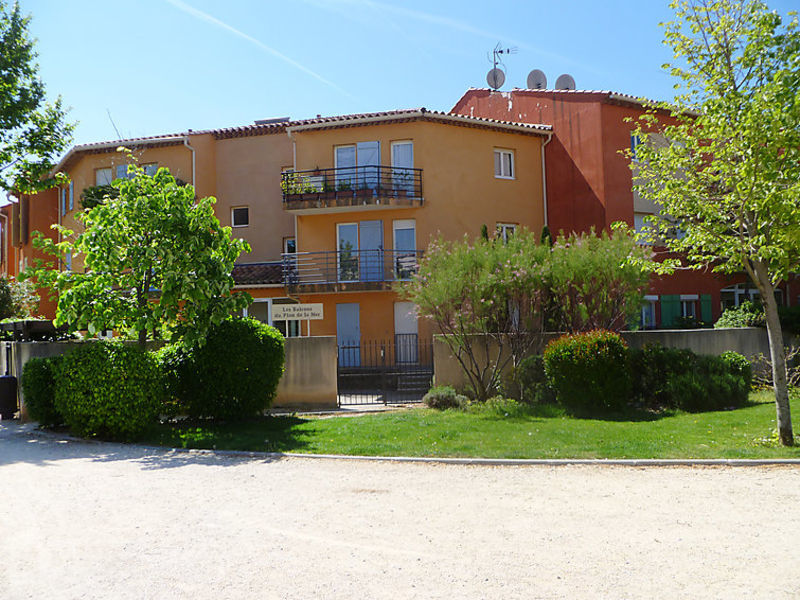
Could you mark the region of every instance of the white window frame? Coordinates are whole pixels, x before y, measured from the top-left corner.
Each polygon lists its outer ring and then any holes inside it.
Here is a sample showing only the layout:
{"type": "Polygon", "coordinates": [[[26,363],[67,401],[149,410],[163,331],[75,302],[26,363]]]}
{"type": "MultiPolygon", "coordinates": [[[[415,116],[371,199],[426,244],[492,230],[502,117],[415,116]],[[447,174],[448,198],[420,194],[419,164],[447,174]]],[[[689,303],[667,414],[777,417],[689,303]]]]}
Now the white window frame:
{"type": "Polygon", "coordinates": [[[493,153],[494,161],[494,174],[495,178],[499,179],[514,180],[516,172],[515,167],[515,155],[514,150],[499,148],[495,148],[493,153]],[[509,165],[510,173],[505,173],[505,161],[503,160],[504,156],[510,156],[509,165]],[[499,157],[499,174],[498,171],[498,155],[499,157]]]}
{"type": "Polygon", "coordinates": [[[496,229],[498,236],[504,243],[508,243],[509,237],[509,231],[512,235],[516,234],[518,228],[518,224],[512,223],[496,223],[496,229]]]}
{"type": "Polygon", "coordinates": [[[249,205],[242,205],[238,206],[231,207],[231,228],[244,228],[248,227],[250,223],[249,220],[249,205]],[[246,223],[242,224],[237,224],[234,217],[235,211],[245,209],[247,212],[247,219],[246,223]]]}
{"type": "Polygon", "coordinates": [[[110,185],[113,180],[113,169],[110,167],[104,167],[102,168],[95,169],[95,186],[110,185]],[[107,181],[101,181],[101,173],[107,173],[107,181]]]}
{"type": "Polygon", "coordinates": [[[640,326],[645,329],[655,329],[657,325],[656,320],[656,304],[659,299],[659,295],[646,295],[644,298],[644,302],[641,310],[640,321],[640,326]]]}
{"type": "Polygon", "coordinates": [[[691,318],[698,319],[697,310],[697,302],[699,299],[699,294],[680,294],[681,310],[681,316],[685,318],[691,318]],[[689,310],[690,306],[692,310],[689,310]]]}

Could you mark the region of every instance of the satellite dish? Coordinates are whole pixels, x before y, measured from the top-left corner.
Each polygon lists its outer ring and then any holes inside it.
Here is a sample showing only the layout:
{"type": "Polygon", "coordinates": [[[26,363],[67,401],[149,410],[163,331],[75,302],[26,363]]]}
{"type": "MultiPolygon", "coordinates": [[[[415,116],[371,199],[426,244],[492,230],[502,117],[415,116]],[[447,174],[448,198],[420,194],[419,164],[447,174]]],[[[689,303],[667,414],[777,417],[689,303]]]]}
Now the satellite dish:
{"type": "Polygon", "coordinates": [[[492,88],[496,90],[502,86],[505,81],[505,74],[501,69],[497,68],[492,68],[488,73],[486,78],[488,85],[492,88]]]}
{"type": "Polygon", "coordinates": [[[547,80],[546,76],[544,72],[538,69],[533,69],[529,74],[527,78],[527,89],[546,89],[547,85],[547,80]]]}
{"type": "Polygon", "coordinates": [[[562,74],[556,79],[555,89],[562,90],[576,90],[576,85],[574,79],[571,75],[567,74],[562,74]]]}

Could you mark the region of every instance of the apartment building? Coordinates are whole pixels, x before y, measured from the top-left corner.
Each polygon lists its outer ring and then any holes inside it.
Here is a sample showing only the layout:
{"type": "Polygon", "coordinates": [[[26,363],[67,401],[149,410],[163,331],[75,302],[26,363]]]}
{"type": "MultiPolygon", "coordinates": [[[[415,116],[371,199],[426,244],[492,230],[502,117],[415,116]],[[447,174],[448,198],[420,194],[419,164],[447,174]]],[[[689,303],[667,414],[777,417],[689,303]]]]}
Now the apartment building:
{"type": "MultiPolygon", "coordinates": [[[[641,228],[647,215],[655,214],[658,208],[632,191],[632,174],[629,160],[619,152],[628,147],[634,151],[639,140],[632,134],[635,120],[646,110],[638,98],[609,91],[516,89],[507,92],[471,88],[458,100],[451,112],[455,114],[552,126],[552,138],[545,147],[546,195],[547,222],[552,232],[584,232],[593,227],[598,231],[608,228],[613,222],[624,221],[637,230],[641,228]]],[[[724,308],[738,305],[742,300],[758,298],[758,293],[744,273],[730,276],[704,271],[680,271],[668,277],[653,277],[641,315],[641,325],[647,328],[670,327],[682,316],[708,322],[716,320],[724,308]]],[[[800,286],[790,284],[781,285],[778,302],[788,305],[800,301],[800,286]]],[[[669,114],[663,110],[658,117],[665,123],[671,122],[669,114]]]]}
{"type": "Polygon", "coordinates": [[[543,147],[551,132],[548,127],[447,114],[423,109],[416,109],[315,119],[286,125],[296,153],[294,171],[283,173],[283,208],[296,218],[297,253],[284,255],[284,279],[289,294],[304,303],[322,305],[322,318],[308,322],[311,335],[337,335],[340,365],[356,366],[361,362],[362,340],[395,340],[396,352],[415,358],[417,340],[431,340],[431,323],[418,320],[413,306],[397,295],[396,284],[415,275],[417,262],[431,240],[440,237],[451,240],[479,236],[482,225],[508,236],[521,226],[539,232],[545,223],[542,160],[543,147]]]}

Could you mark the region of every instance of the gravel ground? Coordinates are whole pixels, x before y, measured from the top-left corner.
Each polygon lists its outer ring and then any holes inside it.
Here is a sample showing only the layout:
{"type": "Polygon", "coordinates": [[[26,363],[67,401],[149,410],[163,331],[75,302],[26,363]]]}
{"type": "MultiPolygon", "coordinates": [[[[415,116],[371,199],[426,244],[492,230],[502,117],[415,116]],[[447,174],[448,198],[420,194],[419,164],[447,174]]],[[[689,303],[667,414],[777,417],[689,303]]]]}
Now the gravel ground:
{"type": "Polygon", "coordinates": [[[570,466],[498,467],[289,458],[276,459],[155,450],[131,446],[66,441],[32,431],[30,426],[0,423],[0,598],[96,599],[399,598],[799,598],[800,590],[800,470],[796,467],[723,468],[570,466]]]}

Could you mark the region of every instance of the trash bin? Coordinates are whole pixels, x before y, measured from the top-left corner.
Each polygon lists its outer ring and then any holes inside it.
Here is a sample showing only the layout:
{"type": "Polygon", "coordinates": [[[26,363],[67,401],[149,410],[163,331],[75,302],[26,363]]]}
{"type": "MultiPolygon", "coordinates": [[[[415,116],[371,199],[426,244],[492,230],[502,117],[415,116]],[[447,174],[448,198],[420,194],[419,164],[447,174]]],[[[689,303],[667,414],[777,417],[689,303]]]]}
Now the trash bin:
{"type": "Polygon", "coordinates": [[[3,420],[12,419],[18,409],[17,400],[17,378],[9,375],[0,376],[0,416],[3,420]]]}

